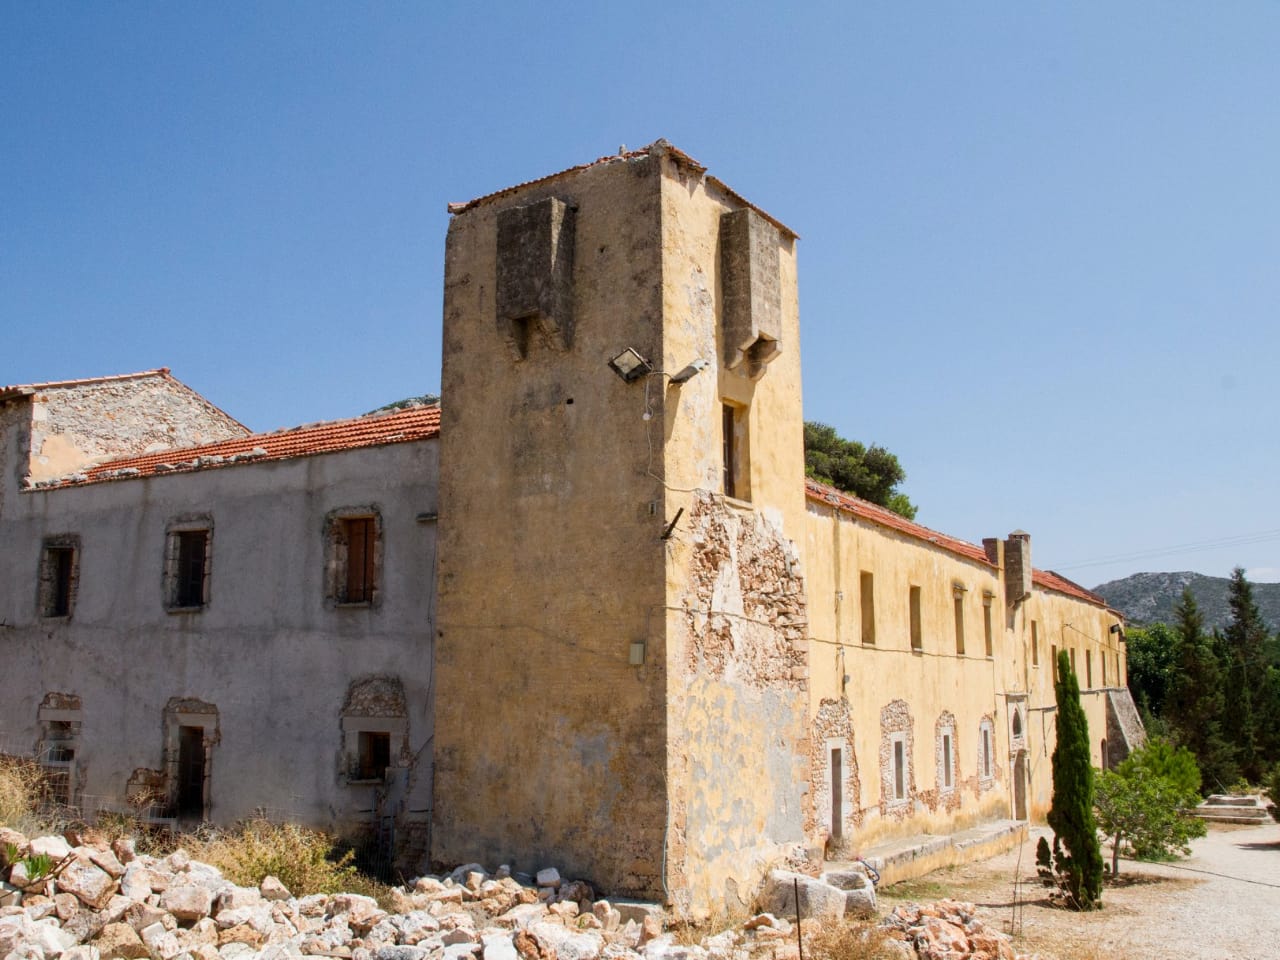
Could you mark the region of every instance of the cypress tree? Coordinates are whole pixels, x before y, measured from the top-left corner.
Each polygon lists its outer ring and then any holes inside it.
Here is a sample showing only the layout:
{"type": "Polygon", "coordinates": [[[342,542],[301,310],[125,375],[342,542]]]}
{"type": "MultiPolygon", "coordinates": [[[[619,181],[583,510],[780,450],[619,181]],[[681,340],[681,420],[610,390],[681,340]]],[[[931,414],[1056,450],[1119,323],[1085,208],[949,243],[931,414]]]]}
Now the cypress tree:
{"type": "Polygon", "coordinates": [[[1055,835],[1055,847],[1060,843],[1064,852],[1057,865],[1072,904],[1076,909],[1085,910],[1100,906],[1103,869],[1103,862],[1094,812],[1094,773],[1090,760],[1088,723],[1080,701],[1078,681],[1071,667],[1066,650],[1059,651],[1057,678],[1055,685],[1057,708],[1055,721],[1057,740],[1052,757],[1053,792],[1048,822],[1055,835]]]}
{"type": "Polygon", "coordinates": [[[1222,735],[1222,717],[1224,702],[1222,670],[1211,640],[1204,632],[1203,618],[1189,589],[1185,589],[1174,611],[1177,635],[1167,701],[1168,723],[1178,743],[1186,747],[1194,754],[1202,775],[1202,782],[1207,791],[1225,791],[1239,775],[1231,748],[1222,735]]]}
{"type": "Polygon", "coordinates": [[[1238,567],[1233,570],[1228,589],[1228,600],[1232,617],[1223,634],[1225,654],[1227,658],[1225,689],[1232,691],[1233,703],[1224,714],[1224,732],[1234,748],[1241,775],[1251,782],[1259,782],[1264,774],[1265,763],[1258,749],[1259,738],[1257,701],[1266,684],[1267,667],[1264,654],[1267,632],[1243,569],[1238,567]]]}

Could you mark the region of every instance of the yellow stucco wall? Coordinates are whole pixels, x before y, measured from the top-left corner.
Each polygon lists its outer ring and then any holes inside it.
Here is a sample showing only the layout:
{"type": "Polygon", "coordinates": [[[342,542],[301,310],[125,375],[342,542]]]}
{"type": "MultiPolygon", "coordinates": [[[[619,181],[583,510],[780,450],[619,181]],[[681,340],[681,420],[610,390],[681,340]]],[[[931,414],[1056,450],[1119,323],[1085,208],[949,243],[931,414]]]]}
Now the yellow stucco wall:
{"type": "Polygon", "coordinates": [[[1123,686],[1123,644],[1109,629],[1119,618],[1102,606],[1035,585],[1027,598],[1010,605],[1001,566],[929,543],[928,530],[911,536],[823,503],[810,502],[804,554],[811,635],[810,710],[814,720],[815,829],[829,836],[833,826],[830,748],[841,749],[845,781],[842,831],[846,848],[859,849],[889,837],[949,831],[995,817],[1043,819],[1050,801],[1055,699],[1050,663],[1054,646],[1075,651],[1096,766],[1101,766],[1106,726],[1105,687],[1123,686]],[[910,732],[909,797],[896,799],[891,758],[893,733],[910,732]],[[863,643],[863,573],[873,578],[874,643],[863,643]],[[956,760],[949,788],[943,770],[941,736],[947,728],[954,730],[951,748],[956,760]],[[910,588],[919,588],[920,645],[912,649],[910,588]],[[989,724],[993,738],[991,777],[983,776],[982,725],[989,724]],[[1021,753],[1027,773],[1025,803],[1017,809],[1015,767],[1021,753]],[[957,652],[956,601],[963,621],[964,654],[957,652]],[[991,656],[986,651],[987,605],[991,623],[991,656]],[[1015,737],[1014,711],[1022,733],[1015,737]],[[1033,655],[1032,623],[1038,648],[1033,655]]]}

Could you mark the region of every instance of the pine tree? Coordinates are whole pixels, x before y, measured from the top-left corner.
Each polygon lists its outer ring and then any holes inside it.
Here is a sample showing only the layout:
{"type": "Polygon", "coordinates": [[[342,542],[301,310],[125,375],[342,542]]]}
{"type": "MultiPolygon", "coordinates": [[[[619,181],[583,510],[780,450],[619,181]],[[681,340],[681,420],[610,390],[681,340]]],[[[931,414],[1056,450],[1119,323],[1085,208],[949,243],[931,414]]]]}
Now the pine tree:
{"type": "Polygon", "coordinates": [[[1178,743],[1190,749],[1200,768],[1204,787],[1209,791],[1225,791],[1239,775],[1232,748],[1223,737],[1221,721],[1224,707],[1223,674],[1211,640],[1204,632],[1202,615],[1189,589],[1185,589],[1174,611],[1176,620],[1176,641],[1171,668],[1166,714],[1169,726],[1178,743]]]}
{"type": "Polygon", "coordinates": [[[1258,749],[1259,738],[1257,701],[1267,679],[1265,652],[1267,632],[1243,569],[1238,567],[1233,570],[1228,590],[1228,599],[1232,617],[1223,634],[1224,646],[1227,655],[1225,689],[1231,691],[1233,701],[1224,714],[1223,732],[1233,747],[1241,775],[1251,782],[1259,782],[1264,775],[1266,764],[1258,749]]]}
{"type": "Polygon", "coordinates": [[[1071,667],[1067,651],[1059,651],[1055,691],[1057,703],[1056,720],[1057,741],[1052,757],[1053,792],[1048,822],[1055,834],[1055,846],[1060,843],[1064,852],[1057,865],[1072,904],[1077,909],[1086,910],[1100,906],[1103,863],[1094,812],[1094,773],[1090,760],[1088,723],[1080,701],[1078,681],[1071,667]]]}

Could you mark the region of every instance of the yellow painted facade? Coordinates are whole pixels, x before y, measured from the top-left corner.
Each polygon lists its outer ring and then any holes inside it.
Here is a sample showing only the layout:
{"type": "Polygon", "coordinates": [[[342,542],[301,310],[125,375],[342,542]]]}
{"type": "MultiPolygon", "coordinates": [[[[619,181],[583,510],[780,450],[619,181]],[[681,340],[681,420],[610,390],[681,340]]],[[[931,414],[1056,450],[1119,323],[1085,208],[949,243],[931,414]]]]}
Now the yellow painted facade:
{"type": "Polygon", "coordinates": [[[1029,569],[1029,539],[963,544],[804,482],[796,236],[663,141],[455,207],[446,252],[444,317],[432,855],[440,863],[507,862],[522,870],[552,864],[614,894],[660,897],[695,915],[748,902],[769,867],[858,851],[887,838],[954,830],[991,819],[1039,817],[1048,804],[1052,721],[1051,647],[1076,651],[1092,731],[1108,730],[1108,688],[1124,686],[1118,617],[1075,585],[1029,569]]]}

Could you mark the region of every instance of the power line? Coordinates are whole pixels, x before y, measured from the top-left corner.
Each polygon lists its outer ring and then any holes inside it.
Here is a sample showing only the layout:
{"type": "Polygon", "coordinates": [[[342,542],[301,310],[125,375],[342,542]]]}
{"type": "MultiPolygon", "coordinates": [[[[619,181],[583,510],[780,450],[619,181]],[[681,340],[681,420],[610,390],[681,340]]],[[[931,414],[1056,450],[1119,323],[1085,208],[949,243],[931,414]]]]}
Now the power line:
{"type": "Polygon", "coordinates": [[[1134,560],[1153,558],[1183,553],[1191,553],[1237,546],[1249,545],[1280,540],[1280,529],[1277,529],[1200,541],[1109,556],[1071,564],[1055,566],[1056,570],[1068,570],[1134,560]]]}

